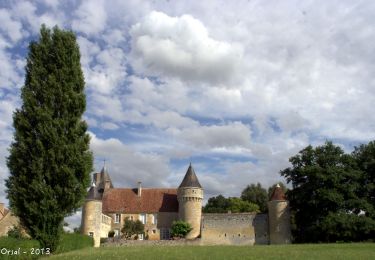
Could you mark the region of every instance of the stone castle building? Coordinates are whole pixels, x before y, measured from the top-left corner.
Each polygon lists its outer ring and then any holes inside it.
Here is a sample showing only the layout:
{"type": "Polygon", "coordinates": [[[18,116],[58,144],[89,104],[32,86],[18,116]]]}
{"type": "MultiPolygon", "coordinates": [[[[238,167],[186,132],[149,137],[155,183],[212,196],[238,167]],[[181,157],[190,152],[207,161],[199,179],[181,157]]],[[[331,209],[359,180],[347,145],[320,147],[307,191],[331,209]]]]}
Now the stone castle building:
{"type": "Polygon", "coordinates": [[[18,226],[19,224],[19,219],[15,216],[12,213],[9,209],[5,208],[5,207],[4,203],[0,203],[0,236],[6,236],[9,230],[15,226],[18,226]]]}
{"type": "Polygon", "coordinates": [[[144,188],[139,181],[137,188],[114,188],[111,179],[105,166],[99,173],[95,173],[93,184],[89,190],[82,211],[82,222],[81,227],[82,233],[92,236],[96,247],[100,246],[100,238],[108,237],[109,231],[115,231],[115,236],[119,236],[126,219],[139,220],[145,225],[144,236],[140,235],[140,239],[161,240],[170,238],[170,229],[173,221],[182,220],[190,223],[192,229],[186,238],[191,239],[200,238],[200,244],[279,244],[290,243],[291,236],[290,229],[290,219],[288,203],[280,187],[276,187],[268,204],[269,214],[245,213],[211,214],[202,214],[203,189],[197,177],[191,163],[181,183],[178,188],[144,188]]]}

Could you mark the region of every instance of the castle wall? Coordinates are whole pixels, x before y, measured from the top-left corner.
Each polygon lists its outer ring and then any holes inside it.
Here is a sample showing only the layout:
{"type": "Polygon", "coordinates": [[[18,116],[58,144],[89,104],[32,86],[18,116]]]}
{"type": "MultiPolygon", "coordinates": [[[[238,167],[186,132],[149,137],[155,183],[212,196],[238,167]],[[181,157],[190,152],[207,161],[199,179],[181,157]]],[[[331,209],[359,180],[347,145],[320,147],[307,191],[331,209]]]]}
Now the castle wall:
{"type": "Polygon", "coordinates": [[[89,200],[83,205],[82,214],[82,234],[88,235],[92,235],[94,240],[94,246],[99,248],[100,244],[100,238],[102,234],[101,228],[102,222],[102,202],[97,200],[89,200]]]}
{"type": "Polygon", "coordinates": [[[288,201],[282,201],[274,200],[268,202],[269,215],[269,219],[270,241],[271,244],[286,244],[291,243],[291,231],[290,218],[289,205],[288,201]]]}
{"type": "Polygon", "coordinates": [[[208,213],[202,215],[202,227],[201,240],[202,244],[217,244],[240,245],[269,244],[268,227],[268,214],[242,213],[230,213],[226,214],[218,213],[206,214],[208,213]]]}

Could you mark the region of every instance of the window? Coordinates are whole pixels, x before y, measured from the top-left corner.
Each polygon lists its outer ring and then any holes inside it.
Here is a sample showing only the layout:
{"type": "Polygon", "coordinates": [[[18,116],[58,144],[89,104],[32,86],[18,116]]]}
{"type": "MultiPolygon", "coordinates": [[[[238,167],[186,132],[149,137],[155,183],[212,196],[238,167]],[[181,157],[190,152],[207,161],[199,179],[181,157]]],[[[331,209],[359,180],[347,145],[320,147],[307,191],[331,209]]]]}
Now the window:
{"type": "Polygon", "coordinates": [[[139,234],[138,237],[139,240],[144,240],[144,235],[143,234],[139,234]]]}
{"type": "Polygon", "coordinates": [[[161,228],[160,231],[160,239],[162,240],[166,240],[170,239],[170,230],[167,228],[161,228]]]}
{"type": "Polygon", "coordinates": [[[121,236],[120,235],[120,233],[119,229],[115,229],[114,232],[115,232],[114,236],[117,237],[121,236]]]}
{"type": "Polygon", "coordinates": [[[132,216],[130,216],[130,220],[133,221],[134,219],[134,217],[132,216]]]}
{"type": "Polygon", "coordinates": [[[93,237],[94,236],[94,232],[90,232],[87,234],[91,237],[93,237]]]}
{"type": "Polygon", "coordinates": [[[156,230],[154,228],[152,231],[153,234],[156,234],[156,230]]]}
{"type": "Polygon", "coordinates": [[[158,225],[157,224],[157,214],[152,214],[151,217],[152,224],[158,225]]]}
{"type": "Polygon", "coordinates": [[[144,224],[146,224],[146,215],[147,214],[143,213],[139,215],[139,220],[144,224]]]}
{"type": "Polygon", "coordinates": [[[120,214],[115,214],[114,223],[120,223],[120,214]]]}

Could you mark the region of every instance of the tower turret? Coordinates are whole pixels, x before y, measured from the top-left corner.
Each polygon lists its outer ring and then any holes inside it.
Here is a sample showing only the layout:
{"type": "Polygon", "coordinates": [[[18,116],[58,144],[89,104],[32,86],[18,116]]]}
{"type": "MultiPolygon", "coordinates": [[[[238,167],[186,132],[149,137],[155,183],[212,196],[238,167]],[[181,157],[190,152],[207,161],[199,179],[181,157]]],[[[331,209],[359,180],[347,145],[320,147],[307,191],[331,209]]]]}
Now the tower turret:
{"type": "Polygon", "coordinates": [[[82,234],[89,235],[93,237],[94,241],[94,246],[99,248],[100,244],[101,233],[102,211],[102,201],[103,193],[107,190],[113,188],[113,184],[112,183],[106,167],[105,162],[102,170],[98,173],[94,173],[92,186],[90,188],[87,195],[82,209],[81,230],[82,234]]]}
{"type": "Polygon", "coordinates": [[[268,203],[269,227],[270,240],[270,244],[286,244],[291,243],[291,229],[290,220],[289,201],[287,201],[284,193],[282,189],[278,183],[274,190],[268,203]]]}
{"type": "Polygon", "coordinates": [[[92,236],[94,241],[94,247],[100,247],[101,224],[102,204],[101,195],[98,191],[94,181],[89,191],[82,209],[81,230],[82,234],[92,236]]]}
{"type": "Polygon", "coordinates": [[[190,239],[194,239],[200,235],[201,223],[202,206],[203,194],[203,190],[200,184],[193,168],[191,164],[188,169],[183,180],[178,188],[177,194],[178,198],[179,206],[179,219],[189,223],[193,229],[187,234],[186,238],[190,239]]]}

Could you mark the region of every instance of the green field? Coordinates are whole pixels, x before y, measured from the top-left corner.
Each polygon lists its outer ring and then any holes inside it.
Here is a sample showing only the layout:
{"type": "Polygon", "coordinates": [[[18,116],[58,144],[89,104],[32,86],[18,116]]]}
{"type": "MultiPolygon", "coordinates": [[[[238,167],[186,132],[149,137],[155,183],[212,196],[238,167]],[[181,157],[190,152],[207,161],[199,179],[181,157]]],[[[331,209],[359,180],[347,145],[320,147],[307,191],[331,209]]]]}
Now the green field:
{"type": "MultiPolygon", "coordinates": [[[[10,237],[0,237],[0,259],[3,260],[11,259],[24,260],[38,259],[41,256],[39,255],[47,253],[47,250],[43,250],[40,245],[38,241],[30,239],[18,239],[10,237]],[[16,256],[15,252],[18,252],[19,250],[20,254],[16,256]]],[[[78,234],[62,234],[60,243],[56,253],[57,254],[71,251],[86,248],[92,248],[93,244],[92,238],[90,237],[78,234]]]]}
{"type": "Polygon", "coordinates": [[[170,259],[187,259],[191,260],[212,259],[243,259],[317,259],[375,259],[375,243],[354,243],[352,244],[315,244],[271,246],[146,246],[114,247],[88,248],[49,257],[46,259],[67,259],[71,260],[76,259],[153,259],[159,260],[170,259]]]}

